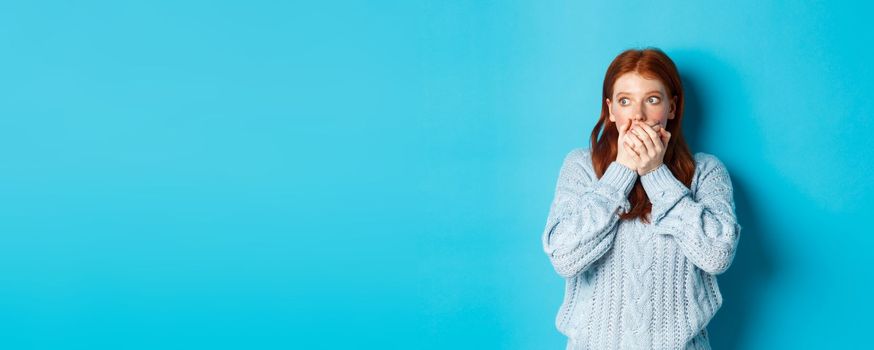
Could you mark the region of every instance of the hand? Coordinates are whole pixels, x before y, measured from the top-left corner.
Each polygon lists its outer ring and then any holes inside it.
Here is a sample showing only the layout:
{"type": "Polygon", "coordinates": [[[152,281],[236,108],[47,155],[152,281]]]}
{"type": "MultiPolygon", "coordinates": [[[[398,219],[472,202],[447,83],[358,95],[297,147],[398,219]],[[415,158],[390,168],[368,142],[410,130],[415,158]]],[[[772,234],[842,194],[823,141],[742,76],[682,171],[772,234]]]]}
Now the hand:
{"type": "Polygon", "coordinates": [[[627,134],[632,124],[629,118],[626,122],[621,125],[617,124],[618,133],[619,133],[617,146],[618,148],[616,161],[629,168],[636,171],[638,167],[639,157],[632,147],[633,144],[627,139],[632,136],[627,134]]]}
{"type": "Polygon", "coordinates": [[[652,127],[645,123],[639,122],[635,122],[631,128],[625,133],[626,137],[625,141],[633,153],[634,167],[641,176],[654,170],[660,166],[663,162],[666,146],[670,139],[670,133],[665,130],[658,125],[652,127]]]}

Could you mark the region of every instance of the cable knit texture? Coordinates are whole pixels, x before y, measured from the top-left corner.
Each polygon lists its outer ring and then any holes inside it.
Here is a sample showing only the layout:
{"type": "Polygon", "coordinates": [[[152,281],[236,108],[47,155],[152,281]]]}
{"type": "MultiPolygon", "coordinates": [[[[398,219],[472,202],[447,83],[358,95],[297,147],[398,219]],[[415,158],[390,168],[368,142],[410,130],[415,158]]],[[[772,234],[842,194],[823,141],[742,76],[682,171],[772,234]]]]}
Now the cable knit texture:
{"type": "Polygon", "coordinates": [[[710,349],[706,326],[723,303],[716,276],[726,271],[734,257],[741,229],[736,219],[732,184],[726,168],[715,156],[705,153],[695,153],[696,169],[690,189],[675,177],[667,166],[663,165],[642,176],[618,162],[612,162],[600,179],[594,173],[589,150],[579,148],[571,151],[564,159],[542,238],[543,247],[556,272],[565,279],[565,295],[556,318],[557,329],[568,337],[567,349],[710,349]],[[628,196],[636,181],[640,181],[653,204],[650,225],[638,220],[619,220],[619,214],[630,209],[628,196]]]}

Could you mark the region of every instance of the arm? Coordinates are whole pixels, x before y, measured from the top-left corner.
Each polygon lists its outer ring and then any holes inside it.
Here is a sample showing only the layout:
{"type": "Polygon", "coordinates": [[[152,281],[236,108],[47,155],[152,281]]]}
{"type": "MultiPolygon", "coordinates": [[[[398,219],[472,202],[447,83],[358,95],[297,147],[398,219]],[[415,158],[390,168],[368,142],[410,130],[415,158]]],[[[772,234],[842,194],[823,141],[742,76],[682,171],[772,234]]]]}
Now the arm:
{"type": "Polygon", "coordinates": [[[652,203],[652,224],[658,234],[664,234],[673,236],[686,257],[699,268],[710,274],[720,274],[727,270],[734,257],[741,228],[736,219],[732,184],[726,168],[717,158],[710,156],[704,160],[705,164],[701,168],[702,172],[695,198],[691,197],[690,190],[673,175],[667,166],[663,164],[651,172],[641,176],[641,181],[652,203]]]}
{"type": "Polygon", "coordinates": [[[615,235],[615,227],[619,220],[619,208],[626,212],[630,206],[627,197],[637,178],[637,172],[615,161],[608,167],[601,179],[596,179],[586,162],[591,162],[590,157],[583,153],[588,151],[573,150],[565,159],[559,174],[554,198],[551,205],[545,229],[542,236],[543,247],[557,273],[563,277],[568,278],[588,269],[590,265],[611,248],[615,235]]]}

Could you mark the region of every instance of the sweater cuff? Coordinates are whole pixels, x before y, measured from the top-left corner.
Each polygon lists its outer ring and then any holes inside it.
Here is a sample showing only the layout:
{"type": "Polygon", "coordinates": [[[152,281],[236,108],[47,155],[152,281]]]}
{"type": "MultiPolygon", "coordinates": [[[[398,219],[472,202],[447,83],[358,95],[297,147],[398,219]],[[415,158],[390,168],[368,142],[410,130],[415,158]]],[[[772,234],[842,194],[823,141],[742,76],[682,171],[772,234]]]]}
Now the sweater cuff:
{"type": "Polygon", "coordinates": [[[609,185],[623,193],[623,197],[627,197],[629,194],[638,176],[636,171],[622,164],[617,161],[613,161],[608,167],[600,180],[601,182],[609,185]]]}
{"type": "Polygon", "coordinates": [[[681,199],[689,193],[688,188],[675,177],[666,164],[662,164],[654,170],[641,176],[641,182],[652,205],[652,223],[657,224],[664,218],[668,211],[676,205],[681,199]]]}
{"type": "Polygon", "coordinates": [[[655,203],[661,200],[666,200],[671,201],[671,199],[665,198],[669,194],[686,194],[688,190],[685,185],[680,182],[672,173],[666,164],[662,164],[654,170],[641,176],[641,182],[651,202],[655,203]]]}

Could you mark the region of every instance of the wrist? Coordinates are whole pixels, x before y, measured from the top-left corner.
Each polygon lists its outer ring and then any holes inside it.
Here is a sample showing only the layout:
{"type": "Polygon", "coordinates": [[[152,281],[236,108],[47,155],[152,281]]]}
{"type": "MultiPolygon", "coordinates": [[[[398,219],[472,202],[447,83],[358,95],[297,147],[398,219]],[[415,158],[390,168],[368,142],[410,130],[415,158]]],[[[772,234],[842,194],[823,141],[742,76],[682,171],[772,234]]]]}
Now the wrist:
{"type": "Polygon", "coordinates": [[[653,172],[654,171],[658,169],[661,165],[661,164],[658,165],[653,167],[647,168],[642,168],[638,169],[638,172],[639,176],[643,176],[653,172]]]}
{"type": "Polygon", "coordinates": [[[618,190],[626,196],[629,194],[638,177],[637,173],[635,169],[627,166],[620,162],[614,160],[608,167],[600,179],[600,181],[618,190]]]}

